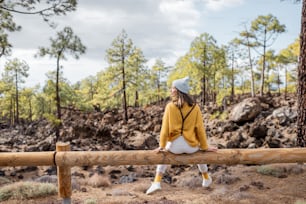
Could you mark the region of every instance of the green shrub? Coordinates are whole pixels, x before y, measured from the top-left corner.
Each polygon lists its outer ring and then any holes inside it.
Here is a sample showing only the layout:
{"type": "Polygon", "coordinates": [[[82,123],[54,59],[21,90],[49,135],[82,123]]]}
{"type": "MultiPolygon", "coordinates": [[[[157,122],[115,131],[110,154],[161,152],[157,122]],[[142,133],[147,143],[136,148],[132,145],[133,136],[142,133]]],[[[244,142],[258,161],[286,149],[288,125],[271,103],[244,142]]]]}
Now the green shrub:
{"type": "Polygon", "coordinates": [[[213,120],[218,118],[220,114],[220,113],[221,112],[218,111],[214,112],[214,113],[210,115],[210,120],[213,120]]]}
{"type": "Polygon", "coordinates": [[[210,115],[210,120],[218,119],[222,121],[226,120],[226,119],[228,116],[228,112],[224,111],[224,112],[217,111],[215,112],[214,113],[210,115]]]}
{"type": "Polygon", "coordinates": [[[306,204],[306,200],[298,200],[293,204],[306,204]]]}
{"type": "Polygon", "coordinates": [[[11,182],[8,178],[4,177],[0,177],[0,185],[11,183],[11,182]]]}
{"type": "Polygon", "coordinates": [[[10,199],[17,199],[19,200],[36,198],[50,196],[48,195],[53,195],[57,193],[57,188],[54,184],[46,183],[26,182],[17,182],[19,183],[14,183],[4,186],[0,189],[0,202],[3,201],[10,199]]]}
{"type": "Polygon", "coordinates": [[[273,176],[278,178],[286,176],[285,175],[285,173],[283,168],[275,167],[274,168],[270,166],[266,165],[261,166],[257,167],[257,172],[261,174],[266,175],[273,176]]]}
{"type": "Polygon", "coordinates": [[[96,204],[97,202],[95,199],[91,198],[87,199],[83,202],[86,204],[96,204]]]}
{"type": "Polygon", "coordinates": [[[55,115],[51,114],[44,114],[44,117],[51,123],[56,127],[60,125],[61,124],[61,120],[57,119],[57,117],[55,115]]]}

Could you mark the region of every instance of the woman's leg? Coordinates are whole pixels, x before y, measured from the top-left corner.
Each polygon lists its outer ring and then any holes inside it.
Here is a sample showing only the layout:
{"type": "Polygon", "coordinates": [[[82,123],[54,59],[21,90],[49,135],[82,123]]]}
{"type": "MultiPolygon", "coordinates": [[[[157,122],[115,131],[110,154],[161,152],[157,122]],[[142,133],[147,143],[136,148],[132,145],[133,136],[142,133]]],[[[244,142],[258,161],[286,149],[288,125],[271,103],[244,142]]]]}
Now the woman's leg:
{"type": "MultiPolygon", "coordinates": [[[[180,154],[184,153],[191,154],[197,152],[199,149],[199,147],[191,147],[185,140],[183,136],[180,136],[175,140],[171,142],[167,142],[166,149],[168,151],[175,154],[180,154]]],[[[158,166],[157,164],[156,174],[154,180],[154,181],[151,186],[147,191],[146,194],[149,194],[161,189],[160,183],[162,179],[162,177],[165,172],[168,165],[160,164],[158,166]]],[[[206,187],[211,184],[211,179],[207,172],[208,169],[206,164],[199,164],[198,167],[203,177],[203,183],[202,185],[206,187]]]]}
{"type": "Polygon", "coordinates": [[[163,174],[164,174],[168,166],[169,165],[162,164],[158,164],[160,165],[157,165],[156,173],[155,177],[154,182],[161,182],[163,174]]]}
{"type": "Polygon", "coordinates": [[[200,172],[203,173],[207,173],[208,172],[208,168],[206,164],[199,164],[197,165],[200,172]]]}
{"type": "MultiPolygon", "coordinates": [[[[172,142],[167,143],[167,148],[166,146],[167,151],[169,151],[175,154],[180,154],[184,153],[191,154],[197,152],[199,149],[199,147],[191,147],[186,141],[182,135],[172,142]]],[[[212,179],[209,175],[208,172],[208,168],[206,164],[198,164],[198,167],[202,175],[203,181],[202,185],[203,187],[207,187],[212,183],[212,179]]]]}
{"type": "Polygon", "coordinates": [[[150,194],[156,191],[161,189],[161,185],[160,185],[164,172],[165,174],[166,168],[169,166],[164,164],[159,164],[158,166],[157,164],[156,172],[155,176],[154,181],[151,185],[150,187],[146,192],[146,194],[150,194]]]}
{"type": "Polygon", "coordinates": [[[198,166],[197,164],[198,168],[202,175],[203,180],[202,185],[203,187],[207,187],[212,183],[212,179],[208,173],[208,168],[206,164],[198,164],[198,166]]]}

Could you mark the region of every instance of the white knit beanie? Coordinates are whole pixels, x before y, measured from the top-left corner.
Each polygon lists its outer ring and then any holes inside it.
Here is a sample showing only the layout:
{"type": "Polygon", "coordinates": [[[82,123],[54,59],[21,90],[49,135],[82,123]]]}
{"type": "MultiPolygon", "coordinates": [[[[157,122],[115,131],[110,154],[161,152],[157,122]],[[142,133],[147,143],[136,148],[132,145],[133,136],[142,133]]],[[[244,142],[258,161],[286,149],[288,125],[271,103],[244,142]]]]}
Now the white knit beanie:
{"type": "Polygon", "coordinates": [[[175,80],[172,82],[172,86],[176,88],[180,91],[186,94],[188,94],[190,89],[188,82],[189,84],[189,78],[187,75],[187,77],[175,80]]]}

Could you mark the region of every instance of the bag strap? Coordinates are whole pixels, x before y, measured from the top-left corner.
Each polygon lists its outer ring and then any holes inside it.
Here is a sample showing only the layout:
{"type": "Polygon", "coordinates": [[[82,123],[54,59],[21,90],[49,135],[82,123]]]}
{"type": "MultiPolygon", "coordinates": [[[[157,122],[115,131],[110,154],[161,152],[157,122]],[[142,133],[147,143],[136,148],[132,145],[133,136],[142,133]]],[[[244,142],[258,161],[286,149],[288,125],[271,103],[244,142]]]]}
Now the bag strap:
{"type": "Polygon", "coordinates": [[[181,114],[182,120],[181,134],[183,134],[184,123],[186,119],[190,114],[194,108],[195,107],[195,103],[190,110],[186,115],[184,118],[181,108],[179,108],[181,114]]]}

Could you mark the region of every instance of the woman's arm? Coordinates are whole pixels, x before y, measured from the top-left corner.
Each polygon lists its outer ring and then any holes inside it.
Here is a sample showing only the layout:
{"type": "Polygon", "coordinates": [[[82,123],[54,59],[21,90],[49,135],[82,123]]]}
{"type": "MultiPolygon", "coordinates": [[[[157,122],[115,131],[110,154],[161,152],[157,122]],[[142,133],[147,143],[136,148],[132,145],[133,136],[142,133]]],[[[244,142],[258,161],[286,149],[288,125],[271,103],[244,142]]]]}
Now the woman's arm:
{"type": "Polygon", "coordinates": [[[208,148],[208,146],[206,132],[204,125],[202,114],[199,106],[197,105],[195,109],[197,111],[196,116],[196,128],[195,126],[196,135],[199,141],[200,145],[200,149],[205,150],[209,149],[208,148]]]}
{"type": "Polygon", "coordinates": [[[160,135],[160,140],[159,145],[161,148],[165,148],[167,142],[169,131],[169,114],[170,108],[169,104],[167,104],[163,117],[161,130],[160,135]]]}

